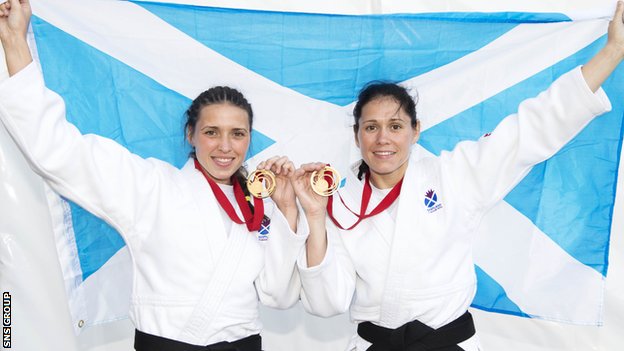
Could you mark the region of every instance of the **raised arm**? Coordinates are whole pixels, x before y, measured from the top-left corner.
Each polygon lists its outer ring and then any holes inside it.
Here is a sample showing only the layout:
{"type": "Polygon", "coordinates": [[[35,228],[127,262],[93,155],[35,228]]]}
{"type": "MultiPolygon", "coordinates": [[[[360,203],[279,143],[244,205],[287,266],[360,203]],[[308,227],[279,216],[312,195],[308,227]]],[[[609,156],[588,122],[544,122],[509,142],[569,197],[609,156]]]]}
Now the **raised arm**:
{"type": "Polygon", "coordinates": [[[327,199],[318,195],[312,191],[309,181],[311,173],[315,171],[319,171],[324,168],[325,164],[317,162],[305,164],[296,170],[292,178],[293,187],[297,197],[303,208],[310,230],[310,234],[306,244],[306,267],[313,267],[319,265],[324,259],[327,248],[326,221],[326,211],[327,199]]]}
{"type": "Polygon", "coordinates": [[[29,0],[10,0],[0,6],[0,39],[4,50],[9,76],[13,76],[24,68],[33,61],[27,42],[26,37],[28,27],[30,19],[32,13],[29,0]]]}
{"type": "Polygon", "coordinates": [[[518,112],[503,119],[490,135],[475,142],[469,141],[459,143],[452,152],[443,152],[441,156],[444,175],[452,178],[459,199],[463,199],[468,209],[482,213],[503,198],[531,169],[534,165],[551,157],[573,138],[597,116],[611,109],[608,98],[600,86],[624,58],[624,24],[622,20],[624,5],[619,1],[614,18],[609,25],[609,37],[606,45],[583,67],[574,69],[557,79],[548,89],[534,98],[523,101],[518,108],[518,112]]]}
{"type": "Polygon", "coordinates": [[[350,305],[355,288],[356,280],[356,272],[348,253],[342,242],[341,233],[332,223],[328,223],[326,212],[327,198],[318,195],[312,191],[310,184],[310,176],[312,172],[325,168],[325,163],[309,163],[301,166],[295,173],[293,177],[293,187],[305,214],[310,231],[305,250],[301,255],[298,261],[298,268],[302,285],[301,298],[302,304],[307,311],[313,314],[326,317],[342,313],[346,311],[350,305]]]}
{"type": "Polygon", "coordinates": [[[10,5],[0,4],[0,37],[5,51],[11,77],[0,82],[0,121],[5,127],[33,170],[45,179],[54,190],[110,224],[126,238],[130,235],[138,218],[151,215],[157,208],[161,197],[174,190],[178,183],[165,187],[160,184],[178,171],[172,166],[154,159],[144,160],[112,140],[91,134],[82,135],[78,129],[67,121],[64,101],[57,94],[46,88],[39,66],[32,60],[26,40],[26,32],[30,15],[30,7],[27,1],[11,0],[10,5]]]}
{"type": "Polygon", "coordinates": [[[618,1],[615,13],[609,25],[608,32],[608,38],[607,43],[587,64],[582,67],[582,72],[586,82],[592,91],[596,92],[598,89],[624,58],[624,2],[618,1]]]}
{"type": "Polygon", "coordinates": [[[296,261],[305,244],[308,230],[305,218],[299,216],[295,196],[290,179],[295,170],[293,163],[286,157],[275,156],[258,164],[257,168],[272,171],[276,177],[275,191],[270,198],[280,211],[274,210],[271,216],[270,228],[271,238],[264,242],[266,246],[264,267],[255,283],[260,300],[263,304],[276,308],[289,308],[298,301],[301,289],[301,284],[296,265],[296,261]]]}

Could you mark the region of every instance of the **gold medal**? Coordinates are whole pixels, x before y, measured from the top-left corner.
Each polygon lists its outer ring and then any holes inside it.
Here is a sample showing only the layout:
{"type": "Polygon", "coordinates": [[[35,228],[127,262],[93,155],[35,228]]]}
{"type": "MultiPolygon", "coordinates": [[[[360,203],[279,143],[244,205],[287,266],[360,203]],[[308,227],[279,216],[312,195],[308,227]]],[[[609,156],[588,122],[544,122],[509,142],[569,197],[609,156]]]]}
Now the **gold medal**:
{"type": "Polygon", "coordinates": [[[276,183],[275,175],[271,171],[267,170],[255,170],[248,176],[246,184],[249,191],[251,195],[257,198],[264,198],[268,197],[272,195],[275,189],[276,183]]]}
{"type": "Polygon", "coordinates": [[[323,196],[328,197],[334,194],[338,190],[339,186],[341,180],[340,175],[337,170],[329,166],[325,166],[322,170],[313,172],[310,178],[311,187],[316,194],[323,196]]]}

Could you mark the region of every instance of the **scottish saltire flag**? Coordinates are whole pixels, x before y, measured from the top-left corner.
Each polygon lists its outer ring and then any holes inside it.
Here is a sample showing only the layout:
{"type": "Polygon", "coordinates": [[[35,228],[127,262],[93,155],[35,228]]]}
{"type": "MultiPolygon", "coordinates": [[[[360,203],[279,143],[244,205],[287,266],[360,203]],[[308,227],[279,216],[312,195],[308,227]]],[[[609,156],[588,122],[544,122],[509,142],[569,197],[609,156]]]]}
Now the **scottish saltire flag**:
{"type": "MultiPolygon", "coordinates": [[[[472,9],[460,1],[428,4],[387,3],[346,1],[335,5],[343,14],[265,11],[198,6],[201,1],[145,2],[78,0],[33,0],[34,17],[32,23],[38,55],[48,86],[66,98],[69,120],[86,133],[95,133],[110,137],[143,157],[158,157],[181,167],[189,153],[183,134],[183,115],[192,98],[212,85],[230,85],[240,89],[252,103],[256,116],[248,166],[271,156],[285,154],[298,163],[320,160],[331,163],[343,171],[359,156],[352,137],[350,112],[358,90],[368,81],[380,79],[402,82],[418,94],[418,113],[424,128],[416,152],[438,154],[464,140],[474,140],[491,130],[523,100],[538,94],[560,75],[585,62],[605,44],[607,24],[614,2],[569,2],[535,13],[509,1],[476,1],[472,9]]],[[[537,166],[484,220],[475,248],[479,287],[474,307],[490,311],[588,325],[602,324],[603,287],[608,266],[609,237],[622,135],[624,76],[621,67],[603,86],[612,101],[614,110],[593,122],[553,158],[537,166]]],[[[120,236],[109,227],[72,203],[58,201],[53,209],[60,252],[75,328],[125,316],[128,306],[131,262],[120,236]]]]}

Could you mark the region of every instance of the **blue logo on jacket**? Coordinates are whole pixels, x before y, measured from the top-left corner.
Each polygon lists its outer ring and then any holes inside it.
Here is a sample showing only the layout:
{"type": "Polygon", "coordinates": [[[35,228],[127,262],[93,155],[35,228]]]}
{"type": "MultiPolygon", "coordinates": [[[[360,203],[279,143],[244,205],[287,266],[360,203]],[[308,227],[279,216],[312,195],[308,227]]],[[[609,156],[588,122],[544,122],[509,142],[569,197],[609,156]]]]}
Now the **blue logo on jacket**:
{"type": "Polygon", "coordinates": [[[265,216],[262,221],[261,224],[260,228],[258,231],[258,240],[262,241],[266,241],[268,239],[268,235],[270,231],[270,218],[269,218],[265,216]]]}
{"type": "Polygon", "coordinates": [[[436,193],[434,190],[430,189],[425,194],[425,196],[424,203],[427,208],[427,211],[430,213],[437,211],[438,209],[442,208],[442,204],[438,202],[438,198],[436,193]]]}

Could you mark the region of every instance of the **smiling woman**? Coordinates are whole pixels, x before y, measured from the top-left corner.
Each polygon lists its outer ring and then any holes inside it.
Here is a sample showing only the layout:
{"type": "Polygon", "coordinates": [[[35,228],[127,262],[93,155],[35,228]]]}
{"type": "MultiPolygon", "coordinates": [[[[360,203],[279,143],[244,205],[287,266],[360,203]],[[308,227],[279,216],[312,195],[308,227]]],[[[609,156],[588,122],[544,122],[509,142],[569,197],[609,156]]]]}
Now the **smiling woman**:
{"type": "Polygon", "coordinates": [[[241,167],[250,144],[250,139],[253,117],[251,106],[240,92],[232,88],[219,86],[211,88],[198,96],[192,103],[186,113],[187,121],[185,125],[187,138],[193,148],[192,156],[197,158],[200,164],[216,182],[230,185],[230,177],[237,172],[241,172],[241,167]]]}
{"type": "Polygon", "coordinates": [[[363,161],[360,166],[359,178],[369,170],[371,183],[381,189],[390,188],[399,182],[406,170],[410,147],[417,142],[420,134],[420,124],[416,116],[415,102],[405,88],[395,84],[383,83],[374,83],[364,88],[359,95],[358,101],[354,109],[355,122],[354,127],[356,144],[360,149],[363,161]]]}
{"type": "Polygon", "coordinates": [[[362,90],[353,112],[355,139],[362,156],[347,175],[345,187],[338,193],[342,201],[331,201],[314,193],[306,182],[310,173],[324,169],[324,162],[305,164],[295,172],[294,188],[307,217],[311,232],[298,266],[302,281],[302,303],[307,310],[316,315],[329,316],[350,310],[352,319],[358,323],[357,333],[346,350],[354,351],[406,350],[477,351],[481,348],[469,308],[476,292],[476,276],[472,254],[475,239],[482,217],[506,196],[533,166],[551,157],[596,117],[612,108],[600,86],[624,58],[624,3],[620,2],[610,24],[607,44],[584,67],[578,67],[558,78],[547,91],[520,104],[517,114],[506,117],[492,132],[474,141],[459,142],[452,151],[442,151],[439,157],[411,154],[411,146],[418,141],[420,131],[414,102],[405,89],[395,84],[372,84],[362,90]]]}

